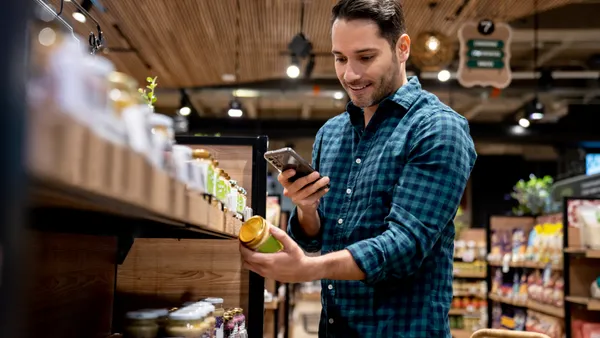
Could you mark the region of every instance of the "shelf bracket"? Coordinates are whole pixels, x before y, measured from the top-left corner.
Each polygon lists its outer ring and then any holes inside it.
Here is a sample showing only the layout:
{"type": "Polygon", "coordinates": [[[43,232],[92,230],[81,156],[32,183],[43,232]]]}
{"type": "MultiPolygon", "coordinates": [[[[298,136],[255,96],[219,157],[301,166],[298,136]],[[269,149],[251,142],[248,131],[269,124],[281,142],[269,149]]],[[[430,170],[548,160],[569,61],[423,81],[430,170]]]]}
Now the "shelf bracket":
{"type": "Polygon", "coordinates": [[[117,264],[121,266],[124,262],[134,242],[134,237],[130,235],[120,235],[119,237],[118,235],[117,260],[117,264]]]}

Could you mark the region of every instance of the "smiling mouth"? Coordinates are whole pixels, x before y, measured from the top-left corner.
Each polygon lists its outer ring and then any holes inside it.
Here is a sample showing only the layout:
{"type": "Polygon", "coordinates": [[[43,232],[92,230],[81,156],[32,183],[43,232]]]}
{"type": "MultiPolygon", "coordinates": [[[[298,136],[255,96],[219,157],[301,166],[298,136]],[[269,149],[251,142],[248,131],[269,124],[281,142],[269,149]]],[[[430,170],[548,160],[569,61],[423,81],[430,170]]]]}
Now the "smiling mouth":
{"type": "Polygon", "coordinates": [[[354,92],[358,92],[363,90],[371,86],[369,85],[371,84],[366,84],[368,85],[358,86],[348,86],[348,88],[352,90],[354,92]]]}

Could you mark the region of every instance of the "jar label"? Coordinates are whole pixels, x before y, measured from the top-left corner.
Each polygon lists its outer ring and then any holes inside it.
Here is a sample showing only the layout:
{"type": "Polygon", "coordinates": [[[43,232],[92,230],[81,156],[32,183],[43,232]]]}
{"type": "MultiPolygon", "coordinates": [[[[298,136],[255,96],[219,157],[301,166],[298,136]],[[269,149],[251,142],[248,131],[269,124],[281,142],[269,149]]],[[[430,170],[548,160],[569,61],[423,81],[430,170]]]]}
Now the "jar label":
{"type": "Polygon", "coordinates": [[[207,185],[207,193],[214,195],[215,191],[215,178],[214,167],[209,165],[208,167],[207,174],[207,182],[206,187],[207,185]]]}
{"type": "Polygon", "coordinates": [[[217,190],[216,191],[216,195],[217,199],[221,201],[225,201],[226,193],[226,184],[224,180],[223,179],[219,179],[216,186],[217,190]]]}

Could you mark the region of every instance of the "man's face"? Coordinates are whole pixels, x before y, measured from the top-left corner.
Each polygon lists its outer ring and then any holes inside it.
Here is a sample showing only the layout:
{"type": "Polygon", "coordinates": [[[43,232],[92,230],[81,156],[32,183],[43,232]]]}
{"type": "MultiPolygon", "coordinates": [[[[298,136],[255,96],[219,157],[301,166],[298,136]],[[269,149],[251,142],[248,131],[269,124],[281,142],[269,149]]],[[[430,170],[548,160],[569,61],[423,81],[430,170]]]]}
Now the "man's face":
{"type": "MultiPolygon", "coordinates": [[[[373,21],[367,20],[338,20],[334,22],[332,29],[332,52],[335,57],[335,65],[337,77],[355,105],[362,108],[376,105],[393,91],[401,86],[400,63],[406,61],[407,54],[402,53],[399,60],[396,51],[399,47],[391,47],[389,42],[379,34],[379,28],[373,21]]],[[[403,42],[399,40],[398,46],[403,42]]]]}

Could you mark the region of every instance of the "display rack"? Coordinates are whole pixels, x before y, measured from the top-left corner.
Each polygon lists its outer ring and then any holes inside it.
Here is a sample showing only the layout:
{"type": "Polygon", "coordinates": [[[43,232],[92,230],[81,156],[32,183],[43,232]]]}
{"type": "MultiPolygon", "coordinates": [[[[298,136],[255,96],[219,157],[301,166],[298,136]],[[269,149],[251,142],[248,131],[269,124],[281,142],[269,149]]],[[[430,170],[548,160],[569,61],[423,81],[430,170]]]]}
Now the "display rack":
{"type": "MultiPolygon", "coordinates": [[[[593,250],[588,248],[582,243],[581,222],[577,227],[574,223],[577,214],[575,209],[581,204],[591,203],[600,204],[600,196],[596,197],[586,196],[588,197],[565,197],[563,201],[563,221],[566,229],[564,239],[565,301],[564,305],[565,317],[565,330],[567,338],[579,336],[573,333],[574,323],[579,320],[600,323],[600,298],[591,298],[591,285],[600,275],[600,250],[593,250]]],[[[576,183],[575,179],[570,183],[576,183]]]]}
{"type": "Polygon", "coordinates": [[[485,281],[487,274],[486,270],[485,257],[480,251],[484,251],[486,238],[485,233],[485,229],[479,229],[474,228],[463,230],[459,235],[458,241],[465,244],[471,242],[475,243],[475,247],[469,250],[474,250],[467,254],[467,248],[465,247],[464,253],[459,252],[458,245],[455,244],[453,295],[453,305],[449,312],[451,320],[462,322],[462,325],[451,325],[451,333],[454,338],[468,338],[481,324],[482,316],[485,316],[487,292],[487,285],[482,285],[485,281]],[[466,300],[470,300],[473,304],[461,304],[466,300]],[[455,306],[455,304],[460,304],[460,306],[455,306]],[[484,247],[480,247],[483,243],[484,247]]]}
{"type": "MultiPolygon", "coordinates": [[[[548,280],[552,273],[562,274],[563,269],[562,260],[558,262],[546,261],[537,261],[528,257],[513,261],[512,257],[514,241],[513,234],[514,230],[521,230],[524,237],[518,240],[522,243],[520,253],[524,254],[527,247],[530,232],[537,225],[544,224],[557,223],[561,221],[561,214],[555,214],[541,217],[501,216],[491,216],[487,232],[489,246],[487,251],[491,253],[488,257],[488,283],[490,287],[490,292],[488,296],[488,327],[494,327],[494,304],[501,305],[502,311],[502,327],[518,326],[517,314],[521,313],[529,317],[559,322],[562,331],[562,321],[565,316],[565,311],[563,307],[564,296],[553,293],[551,297],[547,297],[542,301],[539,297],[535,296],[527,284],[522,285],[524,276],[527,283],[531,274],[537,273],[544,274],[548,280]],[[500,284],[506,284],[510,287],[499,286],[494,281],[497,271],[501,271],[502,280],[500,284]],[[491,248],[496,243],[502,243],[507,240],[510,242],[502,244],[505,249],[500,250],[491,248]],[[507,246],[510,249],[508,253],[510,260],[504,260],[507,246]],[[504,239],[500,238],[503,232],[510,236],[504,239]],[[518,276],[517,287],[513,284],[515,276],[518,276]],[[552,301],[557,297],[556,302],[552,301]]],[[[554,251],[559,255],[562,245],[554,251]]]]}

